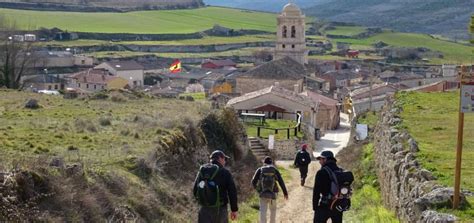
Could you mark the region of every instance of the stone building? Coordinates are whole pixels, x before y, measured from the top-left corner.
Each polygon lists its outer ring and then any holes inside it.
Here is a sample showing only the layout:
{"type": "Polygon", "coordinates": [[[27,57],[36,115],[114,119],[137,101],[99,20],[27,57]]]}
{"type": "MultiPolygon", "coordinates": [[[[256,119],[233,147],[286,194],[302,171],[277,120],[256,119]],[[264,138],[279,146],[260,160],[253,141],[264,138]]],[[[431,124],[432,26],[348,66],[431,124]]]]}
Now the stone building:
{"type": "Polygon", "coordinates": [[[308,64],[307,56],[308,52],[306,48],[305,37],[305,15],[303,15],[300,9],[294,3],[290,3],[285,5],[281,14],[277,18],[277,38],[274,55],[274,59],[277,60],[286,57],[290,57],[296,61],[301,64],[308,64]]]}
{"type": "Polygon", "coordinates": [[[253,68],[235,78],[236,82],[236,86],[235,93],[244,94],[255,91],[272,86],[275,82],[279,82],[279,86],[292,91],[301,92],[303,87],[303,82],[306,75],[305,67],[289,57],[285,57],[280,59],[271,61],[253,68]]]}

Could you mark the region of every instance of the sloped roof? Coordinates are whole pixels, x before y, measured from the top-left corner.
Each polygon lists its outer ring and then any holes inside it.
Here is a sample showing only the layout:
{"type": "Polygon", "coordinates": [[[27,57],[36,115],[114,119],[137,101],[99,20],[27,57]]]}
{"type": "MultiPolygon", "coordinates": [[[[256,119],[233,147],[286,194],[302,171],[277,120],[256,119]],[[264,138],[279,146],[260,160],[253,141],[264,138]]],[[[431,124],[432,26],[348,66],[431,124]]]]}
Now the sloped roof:
{"type": "MultiPolygon", "coordinates": [[[[365,93],[370,91],[370,86],[365,86],[367,87],[362,87],[354,90],[351,92],[351,96],[355,96],[360,94],[365,93]]],[[[394,89],[394,90],[398,90],[398,88],[390,84],[384,83],[380,83],[382,84],[374,84],[372,87],[372,91],[373,91],[380,88],[384,87],[388,87],[394,89]]]]}
{"type": "Polygon", "coordinates": [[[143,70],[144,68],[143,66],[134,61],[118,61],[114,62],[104,62],[113,68],[118,71],[131,70],[143,70]]]}
{"type": "Polygon", "coordinates": [[[306,71],[304,66],[289,57],[285,57],[280,59],[271,61],[267,63],[263,64],[251,69],[241,76],[248,77],[267,79],[288,79],[295,80],[302,79],[305,75],[306,71]]]}
{"type": "Polygon", "coordinates": [[[316,103],[312,101],[309,97],[304,95],[298,94],[294,92],[281,87],[275,86],[274,85],[263,89],[248,93],[239,97],[234,98],[230,100],[227,104],[230,105],[249,100],[268,94],[272,94],[304,105],[311,107],[316,107],[316,103]]]}
{"type": "Polygon", "coordinates": [[[234,61],[227,59],[223,59],[225,60],[206,60],[202,63],[204,64],[205,63],[210,63],[215,64],[215,65],[224,67],[225,66],[236,66],[236,63],[234,61]]]}
{"type": "Polygon", "coordinates": [[[309,91],[305,91],[307,92],[303,92],[302,94],[307,96],[313,100],[315,102],[319,102],[325,105],[330,106],[336,106],[338,103],[338,101],[320,94],[319,94],[315,92],[309,91]]]}
{"type": "Polygon", "coordinates": [[[78,82],[83,83],[101,84],[105,84],[109,81],[121,77],[112,76],[106,71],[105,70],[97,69],[89,69],[84,71],[82,71],[74,74],[69,78],[76,79],[78,82]]]}

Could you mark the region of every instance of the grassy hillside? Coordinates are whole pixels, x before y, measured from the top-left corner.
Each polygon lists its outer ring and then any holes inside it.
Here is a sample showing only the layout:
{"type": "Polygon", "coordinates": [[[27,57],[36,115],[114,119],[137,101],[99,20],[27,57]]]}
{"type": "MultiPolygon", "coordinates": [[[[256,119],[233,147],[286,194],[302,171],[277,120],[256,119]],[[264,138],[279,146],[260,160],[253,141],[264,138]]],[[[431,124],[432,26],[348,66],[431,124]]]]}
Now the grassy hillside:
{"type": "Polygon", "coordinates": [[[248,184],[256,164],[255,158],[250,155],[244,156],[238,146],[239,126],[232,111],[211,113],[209,104],[205,101],[192,102],[173,99],[157,99],[138,93],[113,92],[95,95],[100,97],[85,99],[66,100],[59,96],[52,96],[14,91],[0,90],[0,172],[9,172],[13,169],[20,170],[12,181],[17,183],[3,185],[4,176],[2,173],[0,194],[15,202],[0,202],[0,222],[32,221],[57,222],[103,222],[117,216],[117,210],[130,210],[139,222],[189,222],[197,216],[197,205],[191,194],[192,183],[199,165],[208,161],[209,149],[221,148],[233,157],[231,167],[236,179],[240,201],[245,201],[251,189],[248,184]],[[25,102],[32,98],[37,99],[41,107],[33,110],[24,108],[25,102]]]}
{"type": "Polygon", "coordinates": [[[392,46],[403,47],[410,47],[414,48],[419,47],[425,47],[435,51],[443,52],[444,58],[433,58],[431,62],[439,64],[442,63],[471,63],[474,61],[474,57],[473,53],[474,47],[433,38],[428,35],[411,33],[385,32],[365,39],[333,39],[334,42],[344,42],[353,44],[355,46],[370,46],[378,41],[382,41],[392,46]]]}
{"type": "MultiPolygon", "coordinates": [[[[420,151],[418,152],[417,157],[423,167],[433,172],[441,184],[452,187],[454,184],[454,171],[456,155],[457,131],[459,100],[459,92],[437,93],[412,93],[399,93],[397,97],[403,109],[401,115],[403,120],[401,128],[406,128],[413,137],[417,140],[420,151]]],[[[462,163],[462,173],[461,188],[474,191],[474,183],[472,180],[474,176],[474,142],[474,115],[471,113],[465,113],[464,137],[462,163]]],[[[460,212],[456,212],[455,214],[467,219],[473,219],[474,215],[474,208],[460,212]]],[[[474,201],[474,197],[470,197],[470,203],[474,201]]]]}
{"type": "Polygon", "coordinates": [[[0,9],[0,14],[6,17],[10,22],[14,23],[21,29],[36,29],[42,27],[51,28],[56,27],[70,31],[109,33],[123,33],[174,34],[199,32],[210,28],[216,24],[226,27],[236,29],[250,29],[274,32],[276,24],[276,14],[256,12],[234,9],[214,7],[208,7],[204,8],[179,10],[140,11],[123,13],[88,13],[40,11],[0,9]]]}
{"type": "Polygon", "coordinates": [[[444,0],[333,0],[331,1],[316,1],[313,7],[309,7],[304,10],[307,15],[316,16],[331,21],[349,22],[366,26],[373,26],[393,29],[404,32],[416,32],[438,34],[442,34],[446,36],[467,39],[469,36],[466,28],[469,18],[473,11],[473,4],[472,0],[452,0],[448,1],[444,0]]]}

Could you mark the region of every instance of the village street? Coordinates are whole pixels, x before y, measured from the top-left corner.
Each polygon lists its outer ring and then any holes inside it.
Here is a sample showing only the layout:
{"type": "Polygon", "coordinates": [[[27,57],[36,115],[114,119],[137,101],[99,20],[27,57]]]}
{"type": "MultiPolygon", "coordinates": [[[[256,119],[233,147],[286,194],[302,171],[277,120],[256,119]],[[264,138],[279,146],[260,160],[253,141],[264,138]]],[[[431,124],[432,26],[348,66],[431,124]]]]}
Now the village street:
{"type": "MultiPolygon", "coordinates": [[[[315,174],[320,167],[319,163],[315,160],[309,165],[308,177],[304,187],[300,186],[300,178],[298,169],[290,167],[294,162],[291,160],[278,160],[276,164],[288,170],[291,176],[291,181],[285,183],[287,187],[289,195],[288,201],[284,201],[283,196],[279,196],[277,214],[277,222],[286,223],[308,223],[313,222],[313,217],[314,213],[312,209],[312,196],[315,174]]],[[[313,153],[314,158],[323,150],[331,150],[337,157],[337,153],[341,150],[348,144],[350,137],[350,125],[348,122],[348,116],[341,113],[341,125],[339,129],[327,132],[318,142],[317,147],[313,153]]]]}

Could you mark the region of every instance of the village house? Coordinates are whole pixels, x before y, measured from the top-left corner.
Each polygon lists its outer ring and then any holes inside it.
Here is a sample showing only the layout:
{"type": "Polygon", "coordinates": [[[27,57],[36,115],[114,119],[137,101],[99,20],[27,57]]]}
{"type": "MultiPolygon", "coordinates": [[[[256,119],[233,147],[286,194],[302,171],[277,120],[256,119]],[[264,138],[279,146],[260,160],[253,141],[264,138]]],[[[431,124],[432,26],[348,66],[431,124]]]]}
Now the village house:
{"type": "Polygon", "coordinates": [[[119,89],[128,88],[129,81],[123,78],[115,76],[110,75],[108,71],[100,69],[87,69],[89,70],[82,71],[69,76],[71,80],[69,87],[76,89],[80,89],[84,91],[93,92],[97,92],[103,90],[119,89]]]}
{"type": "Polygon", "coordinates": [[[361,75],[354,71],[348,69],[344,70],[339,70],[329,71],[318,77],[325,80],[329,82],[329,89],[332,91],[338,88],[349,87],[357,84],[361,82],[363,78],[362,75],[361,75]]]}
{"type": "Polygon", "coordinates": [[[338,101],[312,91],[306,91],[301,94],[307,96],[314,102],[318,105],[316,122],[316,126],[322,130],[329,130],[329,129],[333,130],[338,128],[340,124],[340,105],[338,101]]]}
{"type": "Polygon", "coordinates": [[[35,68],[51,68],[66,67],[83,66],[88,67],[92,66],[94,62],[94,58],[89,56],[81,55],[75,55],[68,51],[38,51],[34,53],[34,56],[38,58],[35,62],[35,68]]]}
{"type": "Polygon", "coordinates": [[[236,83],[236,93],[244,94],[272,86],[275,82],[279,82],[279,86],[292,91],[294,90],[294,86],[297,85],[301,88],[300,91],[302,90],[304,78],[306,74],[305,69],[303,65],[295,61],[289,57],[285,57],[278,60],[274,60],[263,64],[253,68],[239,76],[235,77],[236,83]]]}
{"type": "Polygon", "coordinates": [[[278,119],[297,120],[297,113],[303,114],[301,121],[311,126],[316,126],[317,118],[317,112],[318,108],[316,103],[307,96],[299,94],[298,92],[288,90],[279,86],[279,83],[274,83],[274,85],[234,98],[228,101],[227,106],[233,108],[240,113],[244,112],[246,113],[250,112],[264,114],[268,118],[278,119]]]}
{"type": "Polygon", "coordinates": [[[222,60],[206,60],[201,64],[201,68],[208,69],[233,69],[237,67],[237,64],[231,60],[229,59],[226,59],[222,60]]]}
{"type": "Polygon", "coordinates": [[[330,90],[330,84],[328,80],[314,76],[306,76],[305,79],[304,84],[305,82],[305,86],[308,90],[324,92],[328,93],[330,90]]]}
{"type": "Polygon", "coordinates": [[[134,61],[117,61],[115,62],[105,62],[98,65],[93,69],[105,69],[110,73],[115,76],[120,77],[128,81],[129,86],[133,88],[139,87],[143,87],[144,83],[144,67],[136,62],[134,61]]]}
{"type": "Polygon", "coordinates": [[[22,81],[22,82],[25,87],[26,88],[34,91],[45,90],[64,90],[66,85],[66,80],[62,78],[59,77],[59,75],[43,74],[39,74],[41,75],[37,75],[25,76],[22,81]]]}
{"type": "MultiPolygon", "coordinates": [[[[224,90],[228,92],[225,93],[232,93],[233,87],[231,83],[227,83],[226,81],[226,77],[238,71],[234,70],[212,69],[207,72],[206,71],[207,76],[203,77],[200,81],[200,82],[204,87],[206,92],[209,92],[218,90],[218,88],[215,88],[220,86],[220,90],[224,90]],[[227,88],[230,87],[230,89],[227,88]],[[222,89],[225,88],[227,89],[222,89]]],[[[220,92],[223,93],[225,92],[220,92]]]]}

